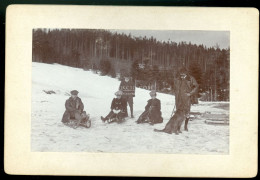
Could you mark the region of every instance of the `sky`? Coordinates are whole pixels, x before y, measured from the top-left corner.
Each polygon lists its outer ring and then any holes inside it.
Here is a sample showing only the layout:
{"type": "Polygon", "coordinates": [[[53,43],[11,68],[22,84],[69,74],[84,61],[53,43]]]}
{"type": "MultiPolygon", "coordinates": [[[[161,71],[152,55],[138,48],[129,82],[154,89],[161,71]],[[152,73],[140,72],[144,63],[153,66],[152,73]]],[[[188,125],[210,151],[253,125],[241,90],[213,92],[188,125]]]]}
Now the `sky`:
{"type": "Polygon", "coordinates": [[[127,35],[131,33],[132,37],[137,37],[141,36],[142,37],[146,36],[148,38],[152,36],[158,40],[161,41],[172,41],[177,43],[182,41],[186,41],[187,43],[192,42],[190,43],[199,45],[202,44],[206,46],[207,47],[215,47],[217,43],[218,44],[220,49],[225,49],[229,47],[230,45],[230,35],[229,31],[213,31],[183,30],[132,30],[110,30],[111,32],[115,32],[127,34],[127,35]]]}

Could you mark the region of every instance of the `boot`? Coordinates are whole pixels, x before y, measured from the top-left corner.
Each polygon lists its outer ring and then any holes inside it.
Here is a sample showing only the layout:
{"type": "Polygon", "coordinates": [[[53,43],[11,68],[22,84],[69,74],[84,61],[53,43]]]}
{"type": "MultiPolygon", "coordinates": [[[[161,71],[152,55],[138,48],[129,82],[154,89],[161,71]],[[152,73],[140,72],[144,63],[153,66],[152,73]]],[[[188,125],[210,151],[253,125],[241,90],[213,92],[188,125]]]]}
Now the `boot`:
{"type": "Polygon", "coordinates": [[[108,121],[108,118],[103,118],[105,117],[101,116],[101,119],[104,123],[107,119],[108,121]]]}
{"type": "Polygon", "coordinates": [[[189,118],[186,118],[185,121],[184,130],[187,131],[188,131],[187,125],[188,125],[189,118]]]}

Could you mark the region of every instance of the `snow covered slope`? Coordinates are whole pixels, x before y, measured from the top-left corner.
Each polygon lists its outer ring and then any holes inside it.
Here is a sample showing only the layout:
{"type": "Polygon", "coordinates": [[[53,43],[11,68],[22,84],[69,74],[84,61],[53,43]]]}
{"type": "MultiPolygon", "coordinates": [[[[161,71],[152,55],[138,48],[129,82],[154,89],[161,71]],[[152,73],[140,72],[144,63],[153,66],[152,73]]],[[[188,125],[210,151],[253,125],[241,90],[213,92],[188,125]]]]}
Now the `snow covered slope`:
{"type": "MultiPolygon", "coordinates": [[[[162,106],[162,115],[164,119],[163,123],[152,126],[148,124],[136,124],[135,122],[140,114],[144,111],[144,107],[149,99],[149,91],[137,88],[134,100],[134,119],[127,119],[126,123],[120,124],[113,123],[111,124],[103,123],[100,119],[101,115],[105,116],[109,112],[111,102],[114,97],[114,92],[118,89],[120,82],[116,79],[105,76],[100,76],[89,71],[56,64],[47,64],[32,62],[32,101],[31,124],[31,151],[58,152],[76,152],[80,151],[93,152],[120,152],[143,153],[175,153],[208,154],[228,154],[229,150],[229,126],[218,126],[205,124],[203,117],[198,117],[189,122],[189,131],[179,135],[153,132],[154,128],[162,129],[168,121],[175,103],[174,96],[158,93],[157,98],[161,100],[162,106]],[[92,121],[92,125],[90,129],[83,128],[73,129],[63,125],[61,119],[65,109],[64,103],[69,97],[68,93],[73,89],[77,89],[80,97],[84,103],[85,109],[90,115],[92,121]],[[56,94],[47,94],[42,90],[53,90],[56,94]]],[[[228,105],[228,103],[210,103],[200,102],[200,105],[192,106],[191,111],[204,113],[207,112],[223,114],[228,114],[228,110],[217,107],[223,104],[228,105]]]]}

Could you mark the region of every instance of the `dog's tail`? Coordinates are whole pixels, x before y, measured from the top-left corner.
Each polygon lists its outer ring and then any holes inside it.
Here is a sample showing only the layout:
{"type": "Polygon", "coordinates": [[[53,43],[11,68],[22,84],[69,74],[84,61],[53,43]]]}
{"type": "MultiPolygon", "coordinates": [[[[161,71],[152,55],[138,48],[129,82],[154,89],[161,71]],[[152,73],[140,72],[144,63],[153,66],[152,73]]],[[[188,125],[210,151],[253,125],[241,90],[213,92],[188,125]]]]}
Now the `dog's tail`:
{"type": "Polygon", "coordinates": [[[160,130],[156,129],[153,130],[156,132],[164,132],[165,129],[160,130]]]}

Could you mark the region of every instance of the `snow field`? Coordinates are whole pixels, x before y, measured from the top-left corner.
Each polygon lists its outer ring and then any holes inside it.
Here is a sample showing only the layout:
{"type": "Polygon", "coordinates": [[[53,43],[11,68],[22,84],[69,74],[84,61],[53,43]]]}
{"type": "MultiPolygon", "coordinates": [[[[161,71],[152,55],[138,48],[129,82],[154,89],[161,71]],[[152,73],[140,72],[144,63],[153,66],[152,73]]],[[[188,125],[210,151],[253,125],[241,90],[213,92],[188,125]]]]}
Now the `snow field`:
{"type": "MultiPolygon", "coordinates": [[[[163,123],[152,126],[148,124],[136,124],[135,122],[139,116],[144,110],[146,104],[150,97],[147,90],[136,88],[136,95],[134,99],[134,119],[127,119],[125,123],[120,124],[114,123],[110,124],[104,123],[99,119],[101,115],[106,116],[110,109],[110,105],[115,93],[118,89],[120,82],[116,79],[105,76],[100,76],[89,71],[56,64],[47,64],[32,62],[32,102],[31,125],[31,151],[54,152],[93,152],[138,153],[171,153],[194,154],[228,154],[229,150],[229,126],[221,126],[209,125],[204,123],[205,119],[198,117],[189,122],[189,132],[184,131],[179,135],[153,132],[153,128],[162,129],[169,120],[175,103],[174,96],[160,93],[156,97],[161,100],[163,123]],[[62,124],[61,119],[65,109],[65,102],[69,97],[69,92],[74,89],[79,90],[79,96],[84,104],[84,110],[91,115],[92,127],[88,129],[81,127],[74,129],[70,128],[62,124]],[[42,90],[53,90],[57,94],[47,94],[42,90]]],[[[201,102],[197,106],[192,106],[191,111],[204,113],[209,112],[223,114],[228,114],[228,110],[217,108],[215,106],[224,102],[201,102]]]]}

